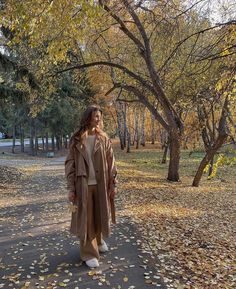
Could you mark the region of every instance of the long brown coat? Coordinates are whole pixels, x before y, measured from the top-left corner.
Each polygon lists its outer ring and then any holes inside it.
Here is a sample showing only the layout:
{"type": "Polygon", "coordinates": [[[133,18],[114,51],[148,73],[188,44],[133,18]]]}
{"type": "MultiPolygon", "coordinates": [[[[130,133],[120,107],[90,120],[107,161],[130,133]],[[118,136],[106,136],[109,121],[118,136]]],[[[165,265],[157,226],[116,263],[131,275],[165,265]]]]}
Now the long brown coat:
{"type": "MultiPolygon", "coordinates": [[[[76,210],[72,212],[70,232],[86,242],[87,234],[87,208],[88,186],[89,163],[87,151],[84,144],[77,142],[74,148],[70,148],[65,161],[65,173],[67,181],[67,189],[72,192],[75,192],[76,196],[75,201],[76,210]]],[[[96,134],[94,148],[92,156],[92,160],[94,165],[95,174],[100,203],[99,202],[101,217],[101,227],[102,235],[105,237],[109,236],[110,232],[110,217],[115,215],[114,208],[110,199],[109,194],[115,188],[117,170],[116,169],[114,156],[111,142],[107,137],[96,134]]]]}

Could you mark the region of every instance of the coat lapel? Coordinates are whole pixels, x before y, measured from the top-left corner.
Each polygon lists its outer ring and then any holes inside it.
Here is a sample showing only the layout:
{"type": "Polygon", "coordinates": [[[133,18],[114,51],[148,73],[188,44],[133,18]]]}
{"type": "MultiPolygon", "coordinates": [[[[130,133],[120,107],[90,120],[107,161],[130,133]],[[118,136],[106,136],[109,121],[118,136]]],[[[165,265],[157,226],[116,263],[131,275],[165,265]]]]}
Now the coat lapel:
{"type": "Polygon", "coordinates": [[[85,160],[88,166],[89,166],[89,161],[87,152],[85,147],[84,144],[78,143],[76,146],[76,147],[81,154],[85,160]]]}
{"type": "Polygon", "coordinates": [[[96,134],[95,140],[93,152],[94,155],[101,146],[101,141],[99,136],[97,135],[96,134]]]}

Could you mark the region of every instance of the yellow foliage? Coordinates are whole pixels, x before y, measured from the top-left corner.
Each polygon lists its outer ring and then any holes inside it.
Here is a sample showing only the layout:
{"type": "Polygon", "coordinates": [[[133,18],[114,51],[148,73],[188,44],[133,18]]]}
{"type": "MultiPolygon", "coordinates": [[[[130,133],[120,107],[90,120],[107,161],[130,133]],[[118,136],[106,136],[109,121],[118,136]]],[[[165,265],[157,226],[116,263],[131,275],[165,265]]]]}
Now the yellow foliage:
{"type": "MultiPolygon", "coordinates": [[[[216,161],[213,166],[213,169],[211,175],[207,178],[210,179],[211,179],[215,177],[217,173],[218,167],[228,165],[226,166],[231,166],[235,164],[236,164],[236,157],[232,156],[233,157],[229,157],[223,154],[219,154],[219,155],[216,161]]],[[[210,165],[209,163],[205,168],[204,171],[204,173],[207,173],[209,171],[210,165]]]]}

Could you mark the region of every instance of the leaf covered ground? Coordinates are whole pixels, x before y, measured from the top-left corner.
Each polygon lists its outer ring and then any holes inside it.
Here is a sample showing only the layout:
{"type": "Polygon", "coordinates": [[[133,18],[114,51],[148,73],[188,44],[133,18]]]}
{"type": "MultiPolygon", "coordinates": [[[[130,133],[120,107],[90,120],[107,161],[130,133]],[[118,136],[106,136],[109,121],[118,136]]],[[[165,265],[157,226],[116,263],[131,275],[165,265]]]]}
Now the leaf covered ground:
{"type": "Polygon", "coordinates": [[[110,253],[102,258],[101,271],[88,271],[79,259],[78,240],[69,236],[68,227],[70,218],[67,207],[63,163],[46,159],[17,159],[5,157],[1,159],[2,168],[0,172],[2,176],[1,197],[0,207],[1,211],[1,248],[0,265],[2,274],[0,288],[73,288],[85,289],[89,288],[142,289],[153,288],[202,289],[227,289],[235,288],[235,231],[235,198],[236,176],[235,166],[220,167],[216,178],[209,180],[204,176],[199,188],[191,187],[192,179],[203,154],[195,151],[189,158],[189,152],[183,152],[181,159],[181,183],[171,183],[166,181],[167,165],[160,164],[162,154],[155,146],[149,145],[138,150],[132,149],[131,153],[122,152],[114,145],[119,174],[119,180],[117,202],[119,223],[110,241],[110,253]],[[137,254],[136,260],[131,253],[137,254]]]}
{"type": "Polygon", "coordinates": [[[119,190],[123,201],[126,205],[123,213],[134,219],[144,240],[143,247],[151,251],[153,256],[161,263],[161,274],[169,288],[189,288],[198,289],[202,288],[215,289],[224,289],[235,288],[236,281],[235,276],[235,248],[236,170],[236,166],[219,167],[216,178],[209,180],[204,176],[199,188],[191,187],[192,180],[203,154],[195,151],[189,158],[189,152],[182,153],[180,169],[181,183],[171,183],[165,180],[167,172],[167,165],[160,163],[162,153],[157,151],[153,145],[135,150],[129,154],[117,150],[116,157],[119,170],[119,190]]]}

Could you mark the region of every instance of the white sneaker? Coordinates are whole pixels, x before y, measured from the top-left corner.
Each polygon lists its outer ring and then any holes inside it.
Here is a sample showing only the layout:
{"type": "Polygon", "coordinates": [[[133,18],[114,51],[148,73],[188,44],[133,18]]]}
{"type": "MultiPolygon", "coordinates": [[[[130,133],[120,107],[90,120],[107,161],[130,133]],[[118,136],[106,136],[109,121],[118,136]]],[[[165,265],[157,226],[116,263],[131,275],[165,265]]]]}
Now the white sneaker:
{"type": "Polygon", "coordinates": [[[103,240],[102,239],[102,244],[98,246],[99,252],[103,253],[108,251],[108,247],[105,241],[103,240]]]}
{"type": "Polygon", "coordinates": [[[99,262],[98,262],[97,258],[93,258],[91,259],[90,259],[86,261],[85,262],[88,267],[93,268],[98,267],[99,266],[99,262]]]}

